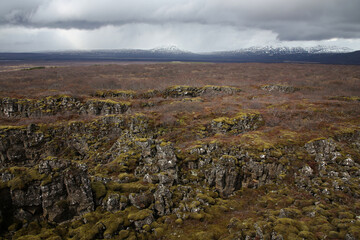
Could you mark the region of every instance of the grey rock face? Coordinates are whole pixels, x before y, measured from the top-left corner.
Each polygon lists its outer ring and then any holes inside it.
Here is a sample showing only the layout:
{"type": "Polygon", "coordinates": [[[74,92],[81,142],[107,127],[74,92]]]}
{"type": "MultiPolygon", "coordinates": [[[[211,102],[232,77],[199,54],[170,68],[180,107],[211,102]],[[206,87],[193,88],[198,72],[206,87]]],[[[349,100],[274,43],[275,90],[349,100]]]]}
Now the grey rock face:
{"type": "Polygon", "coordinates": [[[232,193],[236,190],[240,189],[241,185],[241,180],[240,169],[237,165],[237,159],[232,156],[222,156],[217,162],[213,164],[213,166],[206,175],[207,175],[207,181],[210,186],[214,186],[222,195],[226,196],[232,193]]]}
{"type": "Polygon", "coordinates": [[[14,117],[20,117],[24,118],[29,117],[36,117],[49,116],[68,112],[68,113],[100,115],[119,114],[126,112],[129,108],[130,104],[122,102],[99,100],[94,99],[84,102],[80,99],[73,97],[59,95],[61,96],[51,96],[41,99],[26,99],[4,98],[0,99],[0,116],[11,118],[14,117]]]}
{"type": "Polygon", "coordinates": [[[244,166],[242,166],[242,171],[243,175],[242,186],[245,187],[252,188],[256,188],[263,185],[273,183],[284,170],[284,166],[278,163],[266,163],[258,162],[251,160],[247,162],[246,162],[244,166]]]}
{"type": "Polygon", "coordinates": [[[320,140],[315,140],[308,142],[305,146],[306,150],[310,153],[308,154],[321,154],[326,157],[332,155],[336,148],[336,146],[333,140],[331,139],[318,139],[320,140]]]}
{"type": "Polygon", "coordinates": [[[140,220],[134,221],[134,224],[137,229],[141,229],[144,225],[150,225],[153,221],[154,223],[155,219],[152,213],[151,215],[150,215],[144,219],[142,220],[140,220]]]}
{"type": "Polygon", "coordinates": [[[11,193],[12,203],[15,207],[19,208],[24,207],[29,207],[40,206],[42,202],[41,197],[41,191],[38,185],[30,185],[28,188],[23,190],[21,189],[12,190],[11,193]]]}
{"type": "Polygon", "coordinates": [[[140,141],[134,141],[134,145],[130,145],[123,144],[124,140],[120,139],[113,146],[110,150],[113,154],[112,158],[116,158],[119,154],[126,153],[129,151],[135,151],[141,153],[139,158],[138,165],[135,170],[135,177],[143,178],[145,182],[154,183],[160,182],[162,184],[171,186],[178,181],[178,172],[177,159],[173,145],[154,140],[150,138],[148,139],[143,139],[140,141]]]}
{"type": "Polygon", "coordinates": [[[32,217],[41,212],[45,218],[51,222],[61,222],[72,218],[77,215],[81,215],[94,210],[94,205],[92,193],[90,186],[90,181],[85,170],[79,169],[70,169],[75,167],[65,168],[69,165],[67,164],[52,163],[48,163],[52,161],[46,161],[40,164],[41,168],[39,168],[40,171],[49,175],[48,178],[52,178],[50,182],[43,184],[38,181],[29,182],[24,188],[10,190],[10,194],[12,205],[15,209],[17,213],[21,215],[22,211],[25,211],[28,218],[32,217]],[[60,169],[57,171],[62,171],[62,175],[56,177],[52,171],[50,166],[59,166],[66,169],[60,169]]]}
{"type": "Polygon", "coordinates": [[[172,201],[172,195],[170,191],[166,186],[159,184],[154,194],[155,205],[154,206],[155,209],[157,214],[160,216],[162,216],[167,215],[171,213],[171,209],[173,204],[172,201]]]}
{"type": "Polygon", "coordinates": [[[196,87],[184,86],[177,86],[175,87],[168,88],[164,90],[163,95],[166,97],[180,97],[184,96],[195,97],[200,95],[200,91],[202,90],[196,87]]]}
{"type": "Polygon", "coordinates": [[[300,171],[303,176],[308,176],[306,177],[312,176],[313,172],[314,172],[312,168],[308,165],[306,165],[301,169],[300,170],[300,171]]]}
{"type": "MultiPolygon", "coordinates": [[[[296,175],[295,181],[298,186],[307,190],[315,196],[319,194],[319,192],[325,195],[331,195],[332,190],[345,192],[349,191],[349,187],[356,183],[357,172],[352,170],[353,168],[358,169],[360,165],[355,162],[350,155],[345,156],[341,153],[337,151],[336,145],[334,139],[316,139],[307,143],[304,147],[314,161],[312,168],[310,166],[306,165],[300,169],[296,175]],[[329,178],[329,183],[324,183],[321,181],[321,177],[325,177],[329,178]]],[[[353,193],[354,198],[359,196],[355,193],[353,193]]]]}
{"type": "Polygon", "coordinates": [[[105,203],[105,207],[107,211],[114,212],[119,210],[120,208],[120,198],[119,194],[113,194],[109,195],[105,203]]]}
{"type": "Polygon", "coordinates": [[[67,199],[69,202],[71,208],[74,209],[77,214],[81,215],[94,210],[94,206],[92,193],[90,185],[90,181],[86,173],[81,171],[80,173],[78,170],[72,171],[74,170],[69,170],[65,173],[64,182],[65,186],[68,194],[67,199]]]}
{"type": "Polygon", "coordinates": [[[129,108],[129,104],[123,104],[119,102],[118,103],[114,101],[107,101],[89,100],[84,104],[82,109],[82,113],[97,115],[101,115],[120,114],[126,112],[129,108]]]}
{"type": "Polygon", "coordinates": [[[153,194],[152,194],[149,192],[146,192],[142,193],[138,193],[140,194],[132,193],[129,195],[129,199],[132,205],[140,209],[148,208],[154,201],[154,199],[153,194]]]}
{"type": "Polygon", "coordinates": [[[240,89],[235,87],[221,86],[213,86],[209,85],[209,86],[200,87],[184,86],[177,86],[168,88],[163,91],[162,94],[165,97],[195,97],[200,96],[205,94],[212,95],[226,94],[228,95],[237,93],[241,91],[240,89]]]}
{"type": "Polygon", "coordinates": [[[52,222],[59,222],[62,220],[66,219],[66,216],[63,216],[68,209],[68,204],[66,201],[66,191],[65,186],[62,181],[62,179],[53,179],[56,180],[44,186],[41,186],[41,191],[43,214],[45,218],[52,222]]]}
{"type": "Polygon", "coordinates": [[[331,139],[321,139],[317,140],[314,140],[306,144],[305,147],[309,154],[314,155],[315,155],[315,160],[318,164],[318,169],[320,173],[320,175],[323,175],[326,170],[328,164],[332,164],[335,163],[335,159],[337,158],[338,154],[335,150],[336,146],[333,140],[331,139]]]}
{"type": "Polygon", "coordinates": [[[256,113],[241,113],[232,118],[222,117],[214,119],[211,123],[211,129],[216,132],[219,133],[224,133],[239,134],[243,132],[259,129],[257,128],[261,127],[264,123],[263,118],[260,114],[256,113]]]}
{"type": "Polygon", "coordinates": [[[119,135],[123,132],[123,128],[130,128],[136,122],[142,126],[137,128],[138,131],[146,132],[147,122],[148,119],[144,117],[128,117],[110,115],[112,116],[108,116],[100,117],[94,121],[90,122],[75,121],[68,124],[62,124],[51,126],[41,129],[41,125],[32,124],[26,127],[13,127],[11,126],[0,129],[0,163],[7,165],[12,165],[16,162],[23,164],[27,162],[33,164],[47,158],[49,156],[56,156],[62,152],[67,148],[75,152],[78,158],[82,159],[86,157],[90,150],[96,150],[96,143],[89,144],[89,140],[96,138],[101,138],[105,136],[114,135],[119,135]]]}
{"type": "Polygon", "coordinates": [[[261,89],[266,90],[270,92],[274,91],[278,92],[287,93],[292,93],[296,91],[299,91],[300,89],[296,87],[285,85],[276,84],[274,85],[265,85],[261,87],[261,89]]]}

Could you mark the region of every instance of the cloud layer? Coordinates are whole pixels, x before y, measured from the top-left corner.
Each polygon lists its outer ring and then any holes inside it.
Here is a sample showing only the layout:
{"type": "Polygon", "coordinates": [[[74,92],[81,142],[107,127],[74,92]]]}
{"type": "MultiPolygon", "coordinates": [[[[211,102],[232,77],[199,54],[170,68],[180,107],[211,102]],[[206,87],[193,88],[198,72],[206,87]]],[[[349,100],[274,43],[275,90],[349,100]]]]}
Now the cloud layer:
{"type": "Polygon", "coordinates": [[[150,48],[162,45],[174,44],[187,49],[197,51],[220,50],[265,44],[283,43],[288,44],[299,42],[306,43],[326,43],[330,40],[356,48],[360,48],[359,42],[360,36],[360,0],[254,0],[250,1],[228,0],[112,0],[1,0],[0,5],[0,44],[11,51],[15,47],[27,49],[33,48],[36,43],[41,42],[45,44],[35,50],[61,49],[118,48],[150,48]]]}

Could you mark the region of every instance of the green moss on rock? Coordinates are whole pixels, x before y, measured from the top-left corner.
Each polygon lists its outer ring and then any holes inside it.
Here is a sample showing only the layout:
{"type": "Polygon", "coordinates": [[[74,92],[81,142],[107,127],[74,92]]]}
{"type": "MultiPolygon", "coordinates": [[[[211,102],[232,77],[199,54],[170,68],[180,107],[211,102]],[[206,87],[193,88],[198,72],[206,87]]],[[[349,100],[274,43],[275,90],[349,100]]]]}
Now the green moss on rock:
{"type": "Polygon", "coordinates": [[[106,189],[105,185],[101,182],[95,181],[97,182],[92,182],[91,185],[92,191],[94,192],[95,196],[96,199],[100,199],[101,197],[105,196],[107,192],[106,189]]]}
{"type": "Polygon", "coordinates": [[[152,211],[148,209],[143,209],[145,210],[141,210],[132,212],[129,213],[128,218],[130,220],[137,221],[142,220],[148,217],[154,213],[152,211]]]}

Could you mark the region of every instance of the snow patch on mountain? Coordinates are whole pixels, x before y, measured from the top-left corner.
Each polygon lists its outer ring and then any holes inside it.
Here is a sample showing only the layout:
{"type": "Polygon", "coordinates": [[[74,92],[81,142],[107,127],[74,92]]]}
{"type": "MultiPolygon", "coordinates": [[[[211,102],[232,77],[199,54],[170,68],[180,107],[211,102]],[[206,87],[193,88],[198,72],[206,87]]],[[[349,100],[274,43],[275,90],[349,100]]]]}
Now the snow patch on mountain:
{"type": "Polygon", "coordinates": [[[191,53],[190,51],[186,51],[179,48],[175,45],[166,45],[168,46],[163,46],[151,49],[150,51],[155,53],[159,53],[174,54],[178,54],[191,53]]]}
{"type": "Polygon", "coordinates": [[[322,46],[318,45],[320,46],[310,47],[296,47],[278,46],[280,47],[272,46],[264,46],[266,47],[261,46],[261,47],[257,46],[248,48],[241,49],[234,51],[230,51],[228,52],[239,53],[244,53],[265,54],[310,54],[331,53],[341,53],[352,52],[353,50],[349,48],[342,47],[342,48],[335,46],[322,46]]]}

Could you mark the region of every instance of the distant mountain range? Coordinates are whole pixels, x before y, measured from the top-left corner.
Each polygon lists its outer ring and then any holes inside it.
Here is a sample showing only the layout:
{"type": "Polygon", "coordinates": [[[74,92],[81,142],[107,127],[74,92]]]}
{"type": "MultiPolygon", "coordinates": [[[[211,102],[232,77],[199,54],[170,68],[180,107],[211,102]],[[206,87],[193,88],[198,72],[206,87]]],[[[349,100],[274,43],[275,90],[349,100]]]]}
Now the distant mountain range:
{"type": "Polygon", "coordinates": [[[255,47],[231,51],[224,51],[204,53],[195,53],[181,50],[173,46],[168,47],[158,48],[148,50],[131,49],[115,50],[102,50],[80,51],[66,51],[46,52],[24,53],[0,53],[0,61],[179,61],[202,62],[250,62],[273,63],[291,62],[300,63],[344,64],[360,64],[360,51],[353,51],[347,48],[327,47],[320,46],[309,48],[304,48],[298,47],[294,48],[284,47],[255,47]]]}

